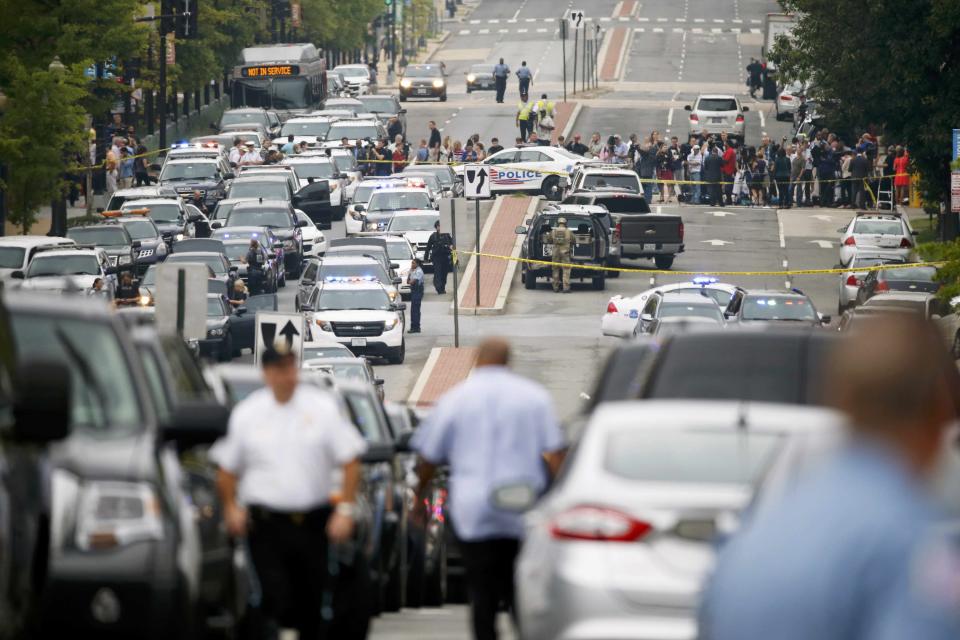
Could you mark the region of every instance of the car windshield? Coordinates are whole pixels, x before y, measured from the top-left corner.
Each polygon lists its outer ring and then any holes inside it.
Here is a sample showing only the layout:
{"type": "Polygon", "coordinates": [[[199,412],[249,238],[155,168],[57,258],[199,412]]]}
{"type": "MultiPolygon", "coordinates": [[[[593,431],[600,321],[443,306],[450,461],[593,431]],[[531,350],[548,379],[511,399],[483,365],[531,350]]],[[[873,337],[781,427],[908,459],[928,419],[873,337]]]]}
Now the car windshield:
{"type": "Polygon", "coordinates": [[[253,230],[243,230],[237,231],[230,228],[215,230],[211,235],[212,239],[226,240],[233,239],[243,239],[245,240],[256,239],[260,241],[272,242],[272,237],[266,234],[265,230],[251,229],[253,230]]]}
{"type": "Polygon", "coordinates": [[[366,68],[360,67],[347,67],[339,66],[334,68],[334,72],[338,73],[347,78],[369,77],[369,72],[366,68]]]}
{"type": "Polygon", "coordinates": [[[324,289],[320,294],[317,310],[389,310],[391,305],[388,295],[381,289],[324,289]]]}
{"type": "Polygon", "coordinates": [[[410,246],[408,242],[404,241],[405,242],[388,242],[387,245],[388,257],[394,262],[400,262],[412,260],[414,256],[410,246]]]}
{"type": "Polygon", "coordinates": [[[130,236],[135,240],[139,240],[151,238],[156,238],[157,234],[156,228],[151,222],[144,220],[140,220],[138,221],[132,221],[125,223],[125,227],[130,236]]]}
{"type": "Polygon", "coordinates": [[[217,204],[213,212],[209,217],[210,220],[220,219],[221,220],[225,219],[236,205],[236,202],[228,203],[222,201],[217,204]]]}
{"type": "Polygon", "coordinates": [[[212,162],[200,163],[185,163],[170,163],[165,165],[161,171],[159,178],[161,184],[166,182],[192,180],[216,180],[216,164],[212,162]]]}
{"type": "Polygon", "coordinates": [[[223,263],[222,256],[218,255],[201,255],[194,253],[189,253],[185,254],[175,254],[167,258],[166,263],[199,263],[206,264],[218,277],[226,274],[227,270],[223,263]]]}
{"type": "Polygon", "coordinates": [[[671,302],[665,300],[661,306],[659,314],[661,318],[674,318],[689,317],[706,318],[721,323],[723,318],[721,309],[714,304],[695,304],[671,302]]]}
{"type": "Polygon", "coordinates": [[[230,243],[224,245],[224,252],[228,259],[232,261],[239,261],[245,257],[249,249],[249,244],[245,243],[230,243]]]}
{"type": "Polygon", "coordinates": [[[225,315],[223,304],[221,299],[217,297],[207,297],[207,317],[220,317],[225,315]]]}
{"type": "Polygon", "coordinates": [[[677,293],[698,294],[702,291],[708,295],[722,308],[726,307],[732,296],[732,294],[724,290],[707,287],[701,288],[692,288],[678,289],[673,292],[677,293]]]}
{"type": "Polygon", "coordinates": [[[645,213],[649,213],[650,209],[648,204],[645,199],[641,198],[621,197],[596,198],[595,204],[605,207],[611,213],[622,213],[626,214],[645,213]]]}
{"type": "Polygon", "coordinates": [[[317,359],[333,357],[352,357],[352,352],[345,346],[338,344],[332,344],[319,347],[305,347],[303,351],[303,358],[304,362],[313,359],[317,359]]]}
{"type": "Polygon", "coordinates": [[[140,286],[151,286],[156,284],[156,280],[157,270],[156,265],[151,265],[144,274],[140,282],[140,286]]]}
{"type": "Polygon", "coordinates": [[[283,211],[275,210],[249,209],[234,209],[229,215],[226,222],[226,226],[254,226],[274,228],[292,228],[292,222],[288,213],[283,211]]]}
{"type": "Polygon", "coordinates": [[[743,302],[744,307],[742,317],[746,320],[783,320],[812,321],[816,319],[816,314],[810,302],[805,298],[794,296],[748,296],[743,302]]]}
{"type": "Polygon", "coordinates": [[[439,65],[411,65],[406,68],[403,75],[408,78],[434,77],[439,78],[443,76],[441,68],[439,65]]]}
{"type": "Polygon", "coordinates": [[[128,234],[123,229],[115,227],[95,228],[97,227],[85,227],[81,228],[75,228],[67,230],[67,237],[73,239],[79,244],[83,244],[110,247],[122,246],[129,245],[130,241],[128,234]]]}
{"type": "Polygon", "coordinates": [[[429,197],[426,192],[422,191],[396,192],[381,191],[372,195],[369,202],[368,211],[372,212],[379,211],[393,211],[415,209],[432,209],[432,205],[429,197]]]}
{"type": "Polygon", "coordinates": [[[26,249],[19,247],[0,247],[0,268],[18,269],[23,265],[26,249]]]}
{"type": "Polygon", "coordinates": [[[303,180],[310,178],[328,179],[333,177],[337,167],[332,162],[292,162],[288,163],[293,167],[298,179],[303,180]]]}
{"type": "Polygon", "coordinates": [[[354,193],[353,202],[355,204],[364,204],[368,203],[372,195],[379,186],[375,184],[363,184],[358,186],[354,193]]]}
{"type": "Polygon", "coordinates": [[[128,210],[146,208],[151,219],[158,223],[165,223],[178,222],[180,219],[180,207],[175,201],[168,204],[155,204],[140,206],[132,203],[122,208],[123,212],[128,210]]]}
{"type": "Polygon", "coordinates": [[[608,188],[624,189],[634,193],[640,193],[640,185],[637,176],[613,175],[597,175],[589,174],[584,177],[583,186],[586,189],[591,189],[602,190],[608,188]]]}
{"type": "Polygon", "coordinates": [[[883,270],[883,279],[890,281],[934,282],[938,268],[924,266],[883,270]]]}
{"type": "Polygon", "coordinates": [[[731,98],[701,98],[697,104],[696,111],[722,112],[737,111],[737,104],[735,99],[731,98]]]}
{"type": "Polygon", "coordinates": [[[351,362],[337,363],[325,362],[311,365],[310,367],[331,373],[336,380],[357,381],[368,381],[367,371],[365,365],[361,363],[351,362]]]}
{"type": "Polygon", "coordinates": [[[854,224],[853,234],[884,235],[903,235],[904,230],[902,224],[898,221],[872,220],[859,220],[854,224]]]}
{"type": "Polygon", "coordinates": [[[69,368],[71,375],[71,426],[105,435],[117,435],[139,430],[144,421],[136,390],[136,378],[124,353],[123,348],[111,324],[101,320],[93,321],[18,312],[11,312],[12,327],[18,351],[38,360],[61,362],[69,368]]]}
{"type": "Polygon", "coordinates": [[[289,187],[286,182],[272,181],[268,182],[254,181],[236,181],[231,184],[229,198],[248,198],[255,199],[260,198],[274,200],[290,200],[289,187]]]}
{"type": "Polygon", "coordinates": [[[411,165],[403,173],[432,173],[436,175],[442,185],[447,186],[452,185],[456,179],[455,175],[450,167],[446,166],[411,165]]]}
{"type": "Polygon", "coordinates": [[[33,258],[25,274],[26,278],[47,276],[66,275],[101,275],[99,262],[96,256],[88,254],[78,255],[55,255],[37,256],[33,258]]]}
{"type": "Polygon", "coordinates": [[[356,158],[354,155],[353,151],[349,150],[344,151],[332,150],[332,156],[335,160],[337,166],[342,170],[351,171],[356,168],[356,158]]]}
{"type": "Polygon", "coordinates": [[[868,267],[891,263],[903,263],[903,260],[895,257],[875,257],[855,256],[851,268],[868,267]]]}
{"type": "Polygon", "coordinates": [[[769,433],[747,433],[700,431],[646,431],[631,428],[617,430],[609,435],[604,450],[603,467],[607,472],[619,477],[634,481],[701,484],[752,485],[764,474],[783,441],[783,436],[769,433]]]}
{"type": "Polygon", "coordinates": [[[393,98],[387,97],[360,97],[359,99],[367,110],[372,113],[381,113],[394,114],[399,111],[398,103],[393,98]]]}
{"type": "Polygon", "coordinates": [[[288,121],[282,127],[280,133],[280,137],[286,137],[290,135],[301,137],[317,137],[323,139],[327,135],[332,123],[328,121],[324,122],[306,122],[288,121]]]}
{"type": "Polygon", "coordinates": [[[389,231],[397,232],[416,231],[429,231],[433,229],[435,223],[439,220],[439,216],[421,215],[413,215],[405,216],[396,216],[391,219],[387,227],[389,231]]]}
{"type": "Polygon", "coordinates": [[[374,279],[384,284],[391,284],[383,266],[379,263],[372,262],[363,264],[353,264],[337,265],[323,264],[319,272],[318,279],[323,280],[330,278],[357,278],[374,279]]]}
{"type": "Polygon", "coordinates": [[[411,178],[411,186],[420,186],[415,183],[419,182],[426,186],[431,190],[437,193],[442,187],[438,177],[434,174],[421,173],[419,174],[415,173],[405,174],[397,174],[402,179],[411,178]]]}
{"type": "Polygon", "coordinates": [[[220,124],[221,129],[226,126],[238,124],[245,124],[254,123],[269,127],[269,121],[265,112],[249,112],[225,111],[221,117],[220,124]]]}
{"type": "Polygon", "coordinates": [[[350,140],[359,140],[369,138],[374,140],[380,137],[378,131],[376,124],[372,123],[361,124],[339,123],[332,125],[327,135],[327,140],[339,140],[343,138],[350,140]]]}

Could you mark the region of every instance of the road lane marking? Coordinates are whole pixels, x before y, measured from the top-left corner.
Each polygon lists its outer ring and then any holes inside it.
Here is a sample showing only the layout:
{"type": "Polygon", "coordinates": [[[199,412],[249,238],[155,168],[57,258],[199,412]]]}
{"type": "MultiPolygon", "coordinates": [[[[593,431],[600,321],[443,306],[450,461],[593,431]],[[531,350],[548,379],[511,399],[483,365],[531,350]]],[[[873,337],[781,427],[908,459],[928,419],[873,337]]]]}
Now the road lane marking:
{"type": "Polygon", "coordinates": [[[762,33],[761,29],[755,28],[751,28],[749,33],[758,34],[762,33]]]}
{"type": "Polygon", "coordinates": [[[749,21],[753,24],[762,24],[762,21],[758,19],[752,19],[749,21]]]}
{"type": "Polygon", "coordinates": [[[517,30],[517,33],[527,33],[529,29],[523,28],[517,30]]]}
{"type": "Polygon", "coordinates": [[[650,18],[646,17],[642,17],[638,18],[639,23],[640,22],[649,22],[650,20],[650,18]]]}
{"type": "Polygon", "coordinates": [[[723,24],[725,20],[721,19],[713,19],[713,21],[714,23],[723,24]]]}
{"type": "Polygon", "coordinates": [[[659,22],[666,22],[669,20],[666,18],[657,18],[656,21],[659,22]]]}
{"type": "Polygon", "coordinates": [[[765,128],[765,115],[763,110],[762,108],[757,111],[759,115],[760,119],[761,128],[765,128]]]}
{"type": "Polygon", "coordinates": [[[785,242],[784,229],[782,220],[778,220],[779,242],[781,248],[785,248],[785,242]]]}
{"type": "Polygon", "coordinates": [[[497,24],[501,21],[498,19],[490,19],[486,22],[488,22],[488,24],[497,24]]]}
{"type": "Polygon", "coordinates": [[[707,240],[701,241],[701,243],[709,244],[712,246],[719,246],[721,247],[727,245],[731,245],[735,243],[719,239],[711,239],[707,240]]]}
{"type": "Polygon", "coordinates": [[[692,28],[691,31],[692,33],[701,34],[703,33],[703,29],[701,28],[692,28]]]}
{"type": "Polygon", "coordinates": [[[490,30],[485,28],[483,29],[481,29],[476,33],[481,34],[489,34],[490,32],[490,30]]]}
{"type": "Polygon", "coordinates": [[[724,29],[720,28],[711,28],[711,32],[717,34],[722,33],[724,29]]]}
{"type": "Polygon", "coordinates": [[[475,19],[469,21],[470,24],[480,24],[481,22],[481,20],[475,19]]]}
{"type": "Polygon", "coordinates": [[[694,19],[694,22],[697,23],[703,23],[706,21],[703,19],[694,19]]]}
{"type": "Polygon", "coordinates": [[[663,33],[664,31],[664,29],[662,28],[656,27],[652,29],[653,33],[663,33]]]}
{"type": "Polygon", "coordinates": [[[672,126],[674,112],[674,108],[670,108],[668,112],[667,124],[668,128],[672,126]]]}
{"type": "Polygon", "coordinates": [[[548,30],[545,28],[539,28],[535,31],[537,31],[537,33],[546,33],[548,30]]]}
{"type": "Polygon", "coordinates": [[[674,29],[673,27],[673,33],[683,33],[684,31],[683,29],[679,27],[675,27],[674,29]]]}
{"type": "Polygon", "coordinates": [[[472,32],[468,29],[463,29],[459,31],[459,35],[468,35],[472,32]]]}

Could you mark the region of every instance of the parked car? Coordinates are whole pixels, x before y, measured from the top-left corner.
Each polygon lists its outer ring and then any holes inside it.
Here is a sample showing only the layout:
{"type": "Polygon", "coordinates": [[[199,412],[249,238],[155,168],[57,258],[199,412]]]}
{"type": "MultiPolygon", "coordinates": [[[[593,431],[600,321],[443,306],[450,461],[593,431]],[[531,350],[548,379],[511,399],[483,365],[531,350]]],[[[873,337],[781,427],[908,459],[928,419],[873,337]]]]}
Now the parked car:
{"type": "MultiPolygon", "coordinates": [[[[526,226],[518,226],[515,233],[526,236],[521,247],[520,257],[549,262],[553,256],[553,245],[549,240],[551,231],[556,227],[558,218],[566,218],[567,226],[574,234],[575,242],[571,249],[571,259],[574,264],[598,267],[606,266],[610,245],[607,229],[600,218],[600,214],[588,213],[553,208],[539,212],[532,217],[526,226]]],[[[536,289],[537,278],[552,278],[552,266],[543,264],[523,263],[521,267],[521,280],[527,289],[536,289]]],[[[606,272],[602,270],[573,267],[570,274],[571,281],[590,279],[594,289],[601,290],[605,288],[606,272]]]]}

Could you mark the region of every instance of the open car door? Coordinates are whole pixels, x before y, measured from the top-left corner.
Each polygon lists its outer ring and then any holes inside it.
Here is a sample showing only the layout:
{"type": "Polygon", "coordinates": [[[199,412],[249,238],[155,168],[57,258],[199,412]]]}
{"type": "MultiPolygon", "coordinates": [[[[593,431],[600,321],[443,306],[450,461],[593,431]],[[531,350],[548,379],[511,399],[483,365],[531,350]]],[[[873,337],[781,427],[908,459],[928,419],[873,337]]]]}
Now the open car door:
{"type": "Polygon", "coordinates": [[[327,180],[319,180],[308,184],[297,191],[293,199],[294,207],[303,211],[319,228],[328,229],[332,227],[332,212],[330,200],[330,187],[327,180]]]}
{"type": "Polygon", "coordinates": [[[279,307],[277,294],[262,294],[249,297],[246,301],[247,312],[241,316],[233,315],[232,322],[233,346],[235,350],[240,350],[245,348],[254,349],[256,324],[256,316],[258,311],[277,311],[279,307]]]}

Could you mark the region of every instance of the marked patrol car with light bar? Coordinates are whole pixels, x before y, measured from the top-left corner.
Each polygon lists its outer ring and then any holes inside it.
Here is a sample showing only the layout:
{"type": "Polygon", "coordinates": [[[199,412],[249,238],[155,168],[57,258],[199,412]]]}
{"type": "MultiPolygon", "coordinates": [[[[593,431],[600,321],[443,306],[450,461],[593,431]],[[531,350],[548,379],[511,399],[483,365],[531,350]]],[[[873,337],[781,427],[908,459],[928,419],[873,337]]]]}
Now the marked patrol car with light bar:
{"type": "MultiPolygon", "coordinates": [[[[557,147],[537,146],[527,146],[502,150],[479,163],[488,169],[491,190],[492,194],[515,192],[537,192],[548,198],[558,198],[569,184],[571,174],[577,167],[596,162],[557,147]]],[[[464,165],[458,165],[453,168],[462,182],[464,165]]]]}
{"type": "Polygon", "coordinates": [[[668,284],[653,288],[631,297],[616,295],[609,299],[605,313],[602,318],[602,333],[606,336],[625,338],[632,337],[643,308],[655,293],[680,292],[698,293],[702,290],[712,297],[721,308],[725,308],[737,288],[733,285],[720,283],[716,277],[708,276],[697,276],[691,281],[668,284]]]}

